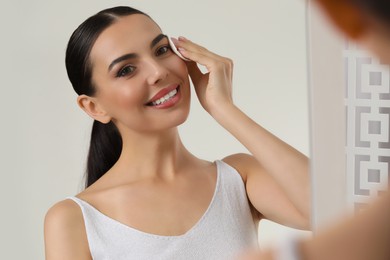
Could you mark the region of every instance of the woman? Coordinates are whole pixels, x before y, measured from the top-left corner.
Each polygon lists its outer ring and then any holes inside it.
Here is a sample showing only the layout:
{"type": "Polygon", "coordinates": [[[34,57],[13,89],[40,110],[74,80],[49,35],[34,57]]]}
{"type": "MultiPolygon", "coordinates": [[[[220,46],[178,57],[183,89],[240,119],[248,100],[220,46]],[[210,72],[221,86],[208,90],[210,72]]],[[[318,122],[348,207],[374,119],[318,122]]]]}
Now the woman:
{"type": "MultiPolygon", "coordinates": [[[[347,259],[360,260],[390,260],[390,192],[387,192],[362,213],[352,219],[346,220],[333,227],[318,233],[312,240],[302,241],[291,241],[281,246],[279,250],[260,253],[256,252],[243,256],[239,259],[246,260],[298,260],[302,259],[307,260],[343,260],[347,259]]],[[[390,1],[386,0],[317,0],[316,2],[321,6],[331,22],[343,33],[348,37],[366,47],[379,57],[383,63],[390,64],[390,1]]]]}
{"type": "Polygon", "coordinates": [[[76,29],[69,41],[66,56],[66,66],[71,83],[78,95],[78,104],[94,121],[88,160],[86,189],[76,196],[57,203],[49,211],[45,219],[46,259],[230,259],[246,248],[255,247],[257,240],[256,234],[258,221],[265,218],[296,228],[307,229],[309,225],[309,199],[308,162],[306,157],[265,130],[250,119],[233,104],[231,96],[232,62],[228,59],[217,55],[183,37],[174,40],[181,54],[191,62],[186,62],[173,53],[167,38],[156,23],[148,15],[129,7],[117,7],[104,10],[89,18],[76,29]],[[193,81],[198,98],[204,109],[220,124],[240,141],[254,155],[236,154],[214,162],[209,162],[195,157],[182,144],[177,128],[188,117],[190,102],[190,86],[188,74],[193,81]],[[196,64],[204,65],[210,71],[203,75],[196,64]]]}

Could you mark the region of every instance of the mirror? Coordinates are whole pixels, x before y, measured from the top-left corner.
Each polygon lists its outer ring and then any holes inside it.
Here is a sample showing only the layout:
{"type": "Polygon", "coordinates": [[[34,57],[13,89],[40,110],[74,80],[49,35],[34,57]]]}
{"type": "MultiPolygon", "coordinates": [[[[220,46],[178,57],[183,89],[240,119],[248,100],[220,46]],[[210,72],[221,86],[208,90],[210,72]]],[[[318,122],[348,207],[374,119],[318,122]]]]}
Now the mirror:
{"type": "MultiPolygon", "coordinates": [[[[75,1],[24,0],[20,1],[2,1],[1,29],[2,33],[1,64],[1,107],[3,122],[0,148],[2,165],[1,197],[2,213],[1,229],[4,248],[0,254],[2,259],[43,259],[43,219],[47,210],[53,203],[75,194],[82,188],[82,180],[92,121],[76,106],[76,97],[67,78],[64,63],[65,48],[71,33],[86,18],[102,9],[117,5],[130,5],[147,13],[171,36],[184,36],[223,56],[231,57],[235,62],[234,81],[234,98],[237,105],[258,123],[305,154],[309,152],[305,19],[305,2],[300,0],[284,1],[245,1],[240,4],[232,0],[218,0],[214,1],[200,0],[193,2],[176,0],[156,1],[75,1]]],[[[202,109],[193,94],[192,109],[188,120],[181,128],[182,138],[185,144],[195,155],[210,160],[220,159],[229,154],[246,151],[244,147],[222,128],[202,109]]],[[[271,224],[260,225],[260,235],[263,245],[276,240],[290,230],[271,224]]]]}
{"type": "Polygon", "coordinates": [[[308,9],[308,42],[310,42],[310,84],[311,148],[313,156],[311,160],[313,204],[312,213],[312,225],[314,230],[323,229],[348,214],[354,214],[364,210],[373,199],[388,190],[389,170],[390,161],[389,152],[389,132],[388,128],[389,108],[389,66],[382,63],[375,54],[361,45],[348,39],[330,23],[328,18],[315,3],[310,2],[308,9]]]}

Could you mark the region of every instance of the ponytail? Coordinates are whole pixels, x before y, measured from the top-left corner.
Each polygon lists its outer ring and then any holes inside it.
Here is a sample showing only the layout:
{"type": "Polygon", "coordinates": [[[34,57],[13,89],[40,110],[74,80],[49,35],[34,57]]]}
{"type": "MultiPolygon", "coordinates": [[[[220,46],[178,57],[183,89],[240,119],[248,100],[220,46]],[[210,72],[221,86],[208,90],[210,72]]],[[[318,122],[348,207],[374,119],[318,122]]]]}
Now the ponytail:
{"type": "MultiPolygon", "coordinates": [[[[76,93],[80,95],[84,94],[90,96],[94,96],[96,92],[96,87],[92,81],[92,65],[90,59],[90,52],[98,36],[107,28],[121,17],[136,14],[141,14],[149,17],[148,15],[136,9],[125,6],[119,6],[103,10],[84,21],[73,33],[70,38],[67,46],[65,62],[68,76],[76,93]]],[[[87,161],[86,178],[86,187],[90,186],[110,169],[116,162],[119,158],[122,148],[122,139],[118,130],[114,123],[103,124],[94,120],[92,130],[89,153],[87,161]]]]}
{"type": "Polygon", "coordinates": [[[122,139],[118,130],[114,123],[111,122],[107,124],[100,123],[99,121],[94,120],[93,124],[92,129],[89,151],[87,161],[86,180],[85,184],[87,188],[107,172],[117,161],[121,153],[122,147],[122,139]]]}
{"type": "Polygon", "coordinates": [[[351,0],[357,4],[363,9],[370,12],[390,25],[390,1],[388,0],[351,0]]]}

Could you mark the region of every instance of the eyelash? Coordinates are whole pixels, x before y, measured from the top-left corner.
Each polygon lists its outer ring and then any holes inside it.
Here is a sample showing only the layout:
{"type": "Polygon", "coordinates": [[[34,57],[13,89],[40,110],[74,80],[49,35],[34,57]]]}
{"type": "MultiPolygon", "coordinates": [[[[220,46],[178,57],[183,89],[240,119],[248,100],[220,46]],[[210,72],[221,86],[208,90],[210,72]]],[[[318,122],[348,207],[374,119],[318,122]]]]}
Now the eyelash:
{"type": "Polygon", "coordinates": [[[171,45],[166,45],[162,46],[156,50],[156,56],[159,56],[164,54],[168,52],[168,51],[172,51],[171,47],[169,46],[171,45]],[[166,49],[166,51],[161,54],[158,54],[159,51],[163,49],[166,49]]]}
{"type": "Polygon", "coordinates": [[[132,73],[134,72],[136,68],[135,66],[128,65],[124,67],[119,70],[116,76],[116,77],[120,78],[118,77],[124,77],[128,75],[130,74],[128,73],[132,73]],[[130,72],[126,72],[127,69],[132,69],[132,71],[130,72]]]}
{"type": "MultiPolygon", "coordinates": [[[[124,77],[128,75],[133,73],[137,67],[129,65],[120,69],[117,74],[116,77],[124,77]],[[127,69],[133,69],[129,72],[126,72],[127,69]]],[[[172,51],[171,47],[169,45],[166,45],[162,46],[156,50],[155,54],[157,57],[165,54],[170,51],[172,51]],[[158,53],[162,50],[166,50],[162,53],[158,53]]]]}

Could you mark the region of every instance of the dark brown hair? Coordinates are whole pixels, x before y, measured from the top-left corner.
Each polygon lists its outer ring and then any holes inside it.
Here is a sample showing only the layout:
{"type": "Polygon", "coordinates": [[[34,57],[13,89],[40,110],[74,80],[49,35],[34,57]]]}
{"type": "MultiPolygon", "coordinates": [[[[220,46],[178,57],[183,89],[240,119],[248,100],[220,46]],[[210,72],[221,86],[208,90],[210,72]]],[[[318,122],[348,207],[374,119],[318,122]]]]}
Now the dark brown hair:
{"type": "MultiPolygon", "coordinates": [[[[121,17],[136,14],[141,14],[149,16],[138,10],[130,7],[120,6],[103,10],[85,20],[72,34],[67,46],[65,62],[68,76],[76,93],[80,95],[84,94],[92,97],[96,91],[92,81],[92,70],[90,60],[90,52],[98,36],[108,27],[117,21],[121,17]]],[[[116,162],[119,158],[122,148],[122,139],[118,130],[114,123],[103,124],[95,120],[93,121],[89,152],[88,154],[86,174],[86,187],[90,186],[110,169],[116,162]]]]}
{"type": "Polygon", "coordinates": [[[390,0],[349,0],[352,2],[356,4],[361,8],[364,10],[369,12],[388,24],[390,27],[390,0]]]}

